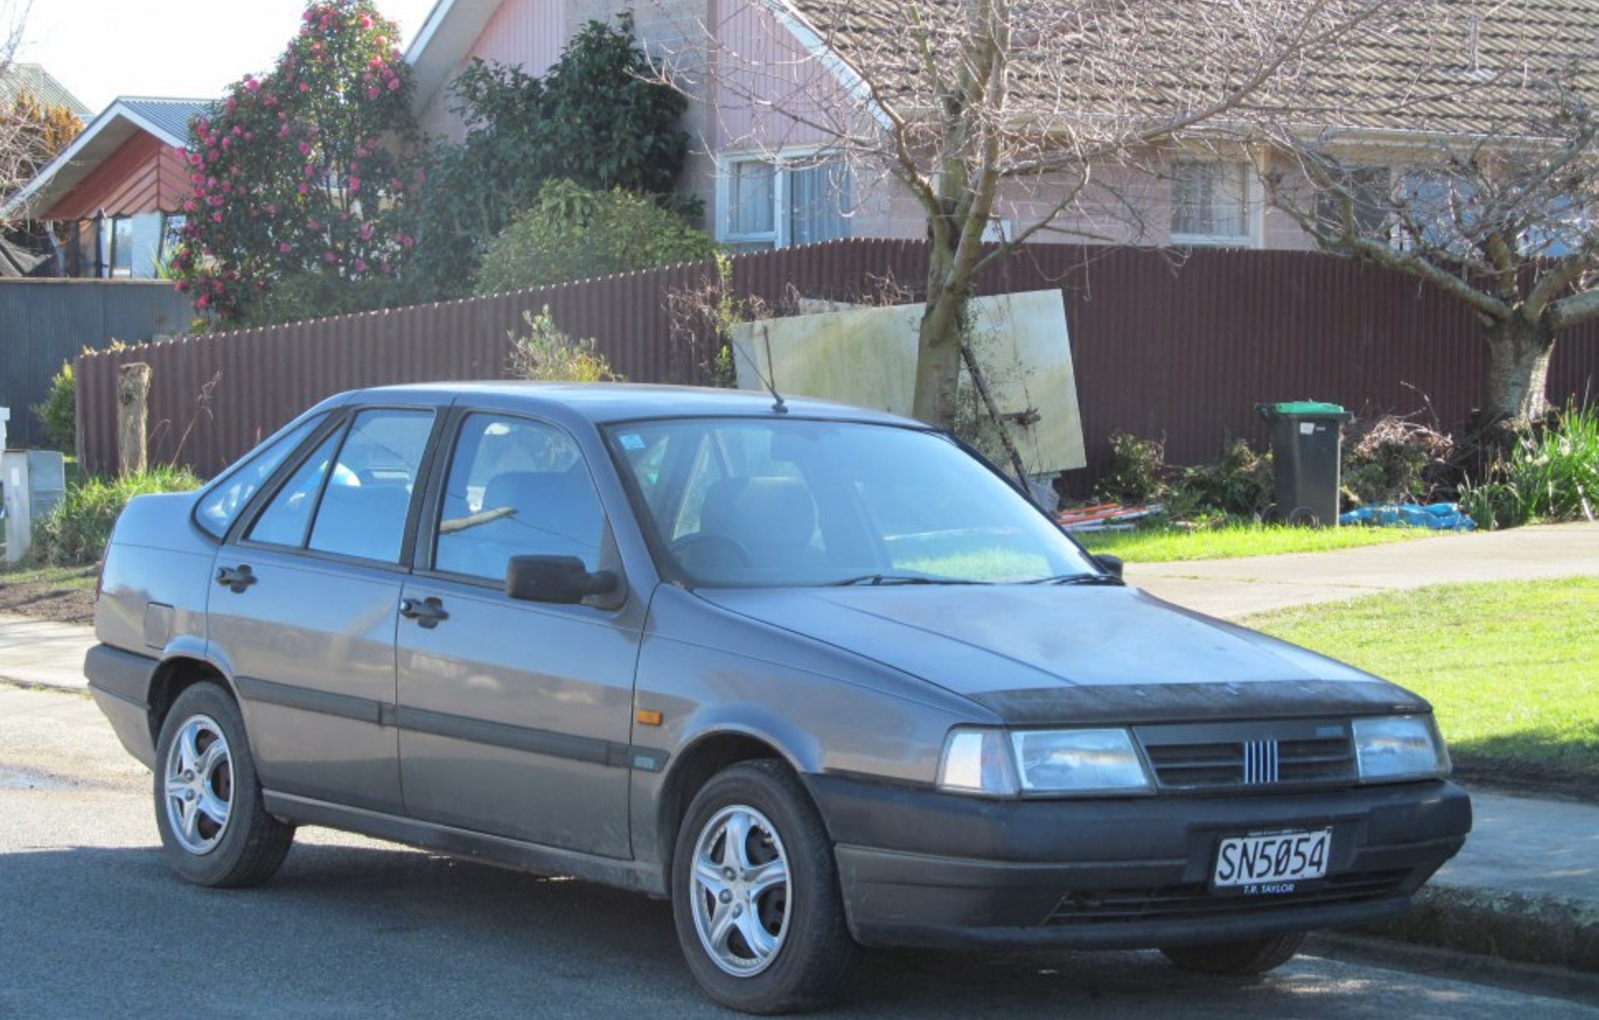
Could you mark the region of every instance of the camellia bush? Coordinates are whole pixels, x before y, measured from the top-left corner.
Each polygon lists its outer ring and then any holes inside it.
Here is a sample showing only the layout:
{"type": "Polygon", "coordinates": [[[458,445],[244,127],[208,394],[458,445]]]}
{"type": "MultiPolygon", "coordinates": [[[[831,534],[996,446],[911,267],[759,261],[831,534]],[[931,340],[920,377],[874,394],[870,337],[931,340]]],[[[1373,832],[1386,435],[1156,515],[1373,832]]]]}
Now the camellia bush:
{"type": "Polygon", "coordinates": [[[416,183],[406,180],[394,148],[414,134],[409,66],[401,58],[398,27],[380,15],[370,0],[311,0],[297,33],[268,75],[243,77],[209,113],[192,122],[188,147],[180,152],[190,164],[192,192],[182,206],[187,218],[171,266],[179,290],[193,295],[197,307],[226,325],[253,325],[379,306],[414,240],[391,222],[393,208],[416,183]]]}

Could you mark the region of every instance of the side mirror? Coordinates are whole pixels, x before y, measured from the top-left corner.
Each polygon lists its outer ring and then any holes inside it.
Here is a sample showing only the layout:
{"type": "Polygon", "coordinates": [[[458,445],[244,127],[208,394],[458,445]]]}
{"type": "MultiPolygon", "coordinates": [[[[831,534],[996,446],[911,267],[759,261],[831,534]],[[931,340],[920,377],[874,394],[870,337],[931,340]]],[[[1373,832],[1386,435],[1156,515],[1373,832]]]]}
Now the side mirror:
{"type": "Polygon", "coordinates": [[[505,590],[509,597],[520,600],[556,604],[579,604],[587,597],[619,594],[621,580],[615,572],[607,570],[589,572],[580,558],[573,556],[539,555],[519,555],[511,557],[507,565],[505,590]]]}
{"type": "Polygon", "coordinates": [[[1094,559],[1104,571],[1113,576],[1119,578],[1123,577],[1124,561],[1118,556],[1109,553],[1096,555],[1094,559]]]}

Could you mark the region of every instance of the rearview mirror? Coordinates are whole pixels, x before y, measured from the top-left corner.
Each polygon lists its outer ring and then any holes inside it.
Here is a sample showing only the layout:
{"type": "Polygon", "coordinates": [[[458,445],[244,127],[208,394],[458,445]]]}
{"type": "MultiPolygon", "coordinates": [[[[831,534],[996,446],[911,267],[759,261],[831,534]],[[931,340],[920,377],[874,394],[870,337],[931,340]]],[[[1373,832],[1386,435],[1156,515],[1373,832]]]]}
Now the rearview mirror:
{"type": "Polygon", "coordinates": [[[573,556],[545,555],[519,555],[511,557],[507,565],[505,590],[509,597],[520,600],[556,604],[579,604],[587,597],[614,595],[620,591],[620,580],[616,572],[607,570],[589,572],[580,558],[573,556]]]}
{"type": "Polygon", "coordinates": [[[1118,556],[1106,553],[1094,557],[1096,563],[1107,573],[1118,578],[1123,577],[1124,561],[1118,556]]]}

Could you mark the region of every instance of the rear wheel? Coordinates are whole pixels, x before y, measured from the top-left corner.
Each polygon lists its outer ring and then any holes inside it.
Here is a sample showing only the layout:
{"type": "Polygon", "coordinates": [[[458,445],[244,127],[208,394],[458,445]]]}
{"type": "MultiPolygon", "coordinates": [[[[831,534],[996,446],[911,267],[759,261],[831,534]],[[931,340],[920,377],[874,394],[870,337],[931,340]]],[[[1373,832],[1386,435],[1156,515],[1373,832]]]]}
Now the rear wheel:
{"type": "Polygon", "coordinates": [[[186,879],[204,886],[235,887],[259,884],[276,872],[292,844],[293,827],[266,813],[242,719],[234,700],[216,684],[200,683],[185,690],[175,702],[162,727],[157,746],[154,791],[157,823],[168,862],[186,879]]]}
{"type": "Polygon", "coordinates": [[[831,844],[821,821],[798,779],[778,762],[758,761],[735,765],[714,776],[695,796],[679,832],[673,862],[672,895],[678,937],[693,975],[710,997],[732,1009],[763,1014],[800,1012],[821,1007],[837,997],[852,972],[860,951],[847,930],[831,844]]]}
{"type": "Polygon", "coordinates": [[[1161,952],[1175,965],[1181,969],[1202,973],[1233,976],[1265,973],[1285,963],[1297,953],[1307,937],[1306,933],[1292,933],[1265,938],[1199,945],[1162,947],[1161,952]]]}

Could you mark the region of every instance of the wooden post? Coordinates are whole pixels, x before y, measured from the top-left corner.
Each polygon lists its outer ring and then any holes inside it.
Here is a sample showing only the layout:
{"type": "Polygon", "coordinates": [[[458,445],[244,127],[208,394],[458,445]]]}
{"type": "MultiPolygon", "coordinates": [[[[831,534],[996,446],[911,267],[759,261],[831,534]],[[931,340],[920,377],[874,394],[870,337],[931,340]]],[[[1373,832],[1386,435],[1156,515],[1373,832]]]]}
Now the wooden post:
{"type": "Polygon", "coordinates": [[[118,377],[118,458],[120,475],[125,476],[147,471],[147,401],[152,371],[147,363],[130,363],[120,367],[118,377]]]}

